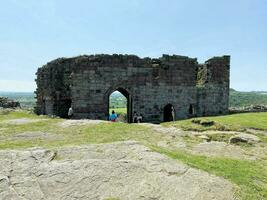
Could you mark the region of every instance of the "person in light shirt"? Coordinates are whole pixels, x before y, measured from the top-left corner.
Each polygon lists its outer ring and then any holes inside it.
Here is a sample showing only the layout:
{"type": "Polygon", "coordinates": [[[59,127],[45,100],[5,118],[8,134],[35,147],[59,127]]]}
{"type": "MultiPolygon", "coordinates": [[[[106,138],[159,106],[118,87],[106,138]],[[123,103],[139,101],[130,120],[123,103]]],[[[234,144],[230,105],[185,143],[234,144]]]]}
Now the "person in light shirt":
{"type": "Polygon", "coordinates": [[[68,117],[70,120],[73,116],[73,110],[71,106],[68,111],[68,117]]]}

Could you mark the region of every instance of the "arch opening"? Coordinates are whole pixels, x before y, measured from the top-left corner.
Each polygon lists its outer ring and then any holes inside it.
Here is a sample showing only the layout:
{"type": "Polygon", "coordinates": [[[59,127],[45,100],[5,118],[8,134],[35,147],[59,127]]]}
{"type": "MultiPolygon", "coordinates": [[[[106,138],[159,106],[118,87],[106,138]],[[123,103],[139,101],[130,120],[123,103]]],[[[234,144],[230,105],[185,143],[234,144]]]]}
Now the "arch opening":
{"type": "Polygon", "coordinates": [[[63,118],[69,118],[68,113],[69,108],[72,106],[72,100],[70,99],[65,99],[59,102],[58,111],[58,115],[63,118]]]}
{"type": "Polygon", "coordinates": [[[132,106],[131,97],[129,93],[124,89],[123,88],[119,88],[115,90],[109,95],[108,106],[108,116],[111,116],[113,109],[118,116],[117,121],[122,122],[132,123],[132,106]]]}
{"type": "Polygon", "coordinates": [[[164,108],[164,114],[163,118],[164,122],[166,122],[173,121],[174,119],[174,109],[172,105],[173,104],[167,104],[164,108]]]}

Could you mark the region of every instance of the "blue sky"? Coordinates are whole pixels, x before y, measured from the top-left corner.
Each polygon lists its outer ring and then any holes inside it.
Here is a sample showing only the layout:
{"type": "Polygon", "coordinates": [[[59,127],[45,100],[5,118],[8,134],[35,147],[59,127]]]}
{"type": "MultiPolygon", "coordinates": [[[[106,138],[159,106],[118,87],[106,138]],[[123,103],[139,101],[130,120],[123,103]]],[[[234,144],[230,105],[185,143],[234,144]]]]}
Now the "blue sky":
{"type": "Polygon", "coordinates": [[[198,58],[199,62],[203,62],[211,57],[227,54],[231,55],[231,87],[241,91],[260,90],[267,90],[267,0],[156,0],[45,0],[0,0],[0,91],[33,91],[35,87],[34,81],[37,68],[58,57],[69,57],[83,54],[110,53],[136,54],[141,57],[158,57],[164,54],[172,54],[185,55],[198,58]]]}

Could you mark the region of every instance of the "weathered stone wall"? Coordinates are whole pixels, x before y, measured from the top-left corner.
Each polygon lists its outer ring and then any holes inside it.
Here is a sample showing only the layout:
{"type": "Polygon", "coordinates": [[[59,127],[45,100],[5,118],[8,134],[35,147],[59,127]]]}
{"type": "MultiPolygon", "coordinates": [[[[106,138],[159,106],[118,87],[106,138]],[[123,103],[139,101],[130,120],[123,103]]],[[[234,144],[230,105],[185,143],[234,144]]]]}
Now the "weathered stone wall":
{"type": "Polygon", "coordinates": [[[38,69],[36,82],[37,84],[37,88],[36,92],[37,96],[37,104],[35,109],[37,114],[41,114],[54,115],[62,117],[67,117],[67,112],[70,106],[71,99],[70,92],[70,81],[71,68],[70,70],[71,63],[71,59],[58,59],[53,61],[38,69]]]}
{"type": "Polygon", "coordinates": [[[71,104],[72,104],[75,118],[107,119],[108,115],[109,101],[109,95],[117,89],[128,98],[128,118],[130,122],[134,112],[143,115],[144,121],[153,122],[158,122],[163,121],[164,107],[169,104],[173,105],[175,112],[175,118],[178,119],[199,115],[226,113],[228,109],[229,77],[229,57],[218,57],[211,59],[202,65],[198,64],[196,59],[183,56],[172,55],[174,56],[164,55],[160,59],[142,58],[131,55],[93,55],[91,56],[81,56],[67,59],[63,58],[51,62],[39,69],[37,73],[37,103],[36,112],[39,114],[47,114],[65,117],[71,104]]]}
{"type": "Polygon", "coordinates": [[[198,95],[197,114],[199,116],[213,115],[224,114],[228,114],[229,98],[229,88],[230,66],[230,56],[224,56],[222,57],[215,57],[206,61],[204,65],[200,65],[199,69],[197,85],[198,91],[197,97],[198,95]]]}

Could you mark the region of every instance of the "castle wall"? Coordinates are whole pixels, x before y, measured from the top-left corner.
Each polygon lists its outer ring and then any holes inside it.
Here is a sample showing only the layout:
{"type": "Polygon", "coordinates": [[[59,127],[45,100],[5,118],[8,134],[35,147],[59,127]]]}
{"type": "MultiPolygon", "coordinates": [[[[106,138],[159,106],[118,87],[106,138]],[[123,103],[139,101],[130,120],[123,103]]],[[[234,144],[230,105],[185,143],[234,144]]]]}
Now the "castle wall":
{"type": "Polygon", "coordinates": [[[198,86],[197,84],[198,92],[198,106],[197,104],[198,112],[198,116],[206,116],[222,114],[228,114],[229,98],[229,88],[230,66],[230,56],[224,56],[222,57],[215,57],[206,61],[204,65],[202,65],[199,69],[200,74],[198,78],[198,86]]]}
{"type": "Polygon", "coordinates": [[[112,92],[118,90],[127,97],[129,106],[128,110],[129,114],[128,118],[131,119],[134,112],[143,115],[144,121],[151,122],[159,122],[163,121],[164,107],[168,104],[172,104],[175,111],[175,119],[181,119],[196,116],[212,114],[226,113],[228,109],[229,77],[229,57],[219,57],[211,59],[202,65],[198,64],[196,59],[190,58],[183,56],[175,56],[164,55],[160,59],[141,58],[130,55],[95,55],[91,56],[83,56],[65,59],[67,58],[58,59],[49,63],[38,70],[37,75],[37,101],[36,112],[39,114],[46,114],[66,117],[68,108],[72,105],[75,118],[107,119],[108,115],[109,101],[109,97],[112,92]]]}
{"type": "Polygon", "coordinates": [[[37,73],[37,77],[36,81],[37,85],[36,95],[37,101],[35,112],[38,114],[50,115],[54,115],[62,117],[67,117],[67,110],[69,109],[71,100],[70,93],[70,77],[71,71],[70,66],[71,66],[69,61],[65,59],[58,59],[49,63],[41,68],[38,69],[37,73]]]}
{"type": "Polygon", "coordinates": [[[196,75],[196,69],[195,60],[184,57],[175,57],[166,56],[158,60],[142,59],[132,56],[127,57],[123,56],[113,57],[102,57],[100,62],[94,62],[99,58],[84,58],[83,65],[78,65],[73,69],[72,80],[72,92],[73,108],[76,112],[77,118],[84,118],[107,119],[108,111],[108,99],[110,94],[115,90],[120,89],[130,96],[132,104],[132,111],[143,115],[145,121],[163,121],[163,109],[166,104],[172,104],[175,108],[177,118],[184,118],[188,117],[188,111],[190,104],[196,104],[196,91],[195,87],[196,75]],[[183,74],[183,76],[178,76],[178,74],[183,74]]]}

